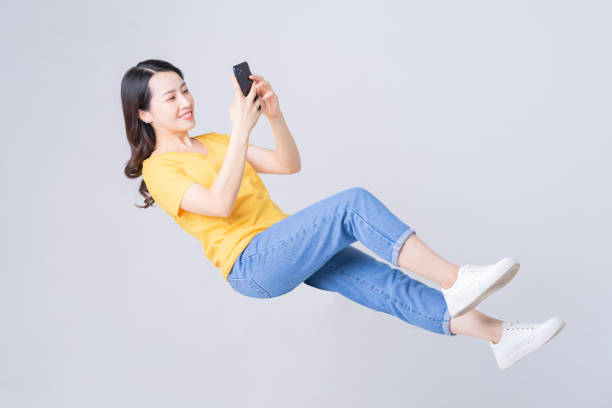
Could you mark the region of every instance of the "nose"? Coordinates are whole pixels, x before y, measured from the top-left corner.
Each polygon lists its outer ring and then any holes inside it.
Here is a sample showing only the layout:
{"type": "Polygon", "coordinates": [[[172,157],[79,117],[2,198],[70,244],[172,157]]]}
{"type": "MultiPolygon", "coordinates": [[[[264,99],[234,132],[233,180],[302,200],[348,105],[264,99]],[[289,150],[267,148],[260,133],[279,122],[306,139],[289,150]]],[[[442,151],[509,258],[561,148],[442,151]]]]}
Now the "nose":
{"type": "Polygon", "coordinates": [[[191,105],[191,101],[189,97],[182,93],[181,94],[181,107],[190,107],[191,105]]]}

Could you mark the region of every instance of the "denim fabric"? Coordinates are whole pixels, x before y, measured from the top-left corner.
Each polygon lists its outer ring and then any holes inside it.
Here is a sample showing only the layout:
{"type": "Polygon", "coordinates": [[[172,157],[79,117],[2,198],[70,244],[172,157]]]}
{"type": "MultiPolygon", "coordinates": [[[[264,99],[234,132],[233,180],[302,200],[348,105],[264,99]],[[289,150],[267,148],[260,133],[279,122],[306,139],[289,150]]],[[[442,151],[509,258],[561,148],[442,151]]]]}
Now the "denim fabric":
{"type": "Polygon", "coordinates": [[[234,290],[246,296],[258,298],[270,298],[285,294],[303,282],[308,285],[319,289],[337,292],[353,301],[372,309],[393,315],[409,323],[439,334],[453,335],[449,329],[450,314],[442,293],[410,277],[399,269],[398,256],[403,243],[415,231],[396,216],[379,200],[364,188],[356,187],[342,191],[313,204],[274,224],[254,237],[237,259],[228,277],[228,282],[234,290]],[[350,245],[358,241],[393,266],[383,262],[350,245]]]}

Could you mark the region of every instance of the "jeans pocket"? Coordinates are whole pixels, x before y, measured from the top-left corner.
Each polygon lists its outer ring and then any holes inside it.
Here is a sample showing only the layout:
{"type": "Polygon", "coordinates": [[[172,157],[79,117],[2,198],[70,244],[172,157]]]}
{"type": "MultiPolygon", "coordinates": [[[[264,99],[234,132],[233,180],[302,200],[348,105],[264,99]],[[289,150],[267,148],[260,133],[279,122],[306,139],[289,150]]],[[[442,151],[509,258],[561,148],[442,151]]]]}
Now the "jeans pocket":
{"type": "Polygon", "coordinates": [[[228,282],[233,289],[239,293],[245,296],[256,298],[271,298],[270,294],[259,285],[251,278],[233,278],[228,275],[228,282]]]}

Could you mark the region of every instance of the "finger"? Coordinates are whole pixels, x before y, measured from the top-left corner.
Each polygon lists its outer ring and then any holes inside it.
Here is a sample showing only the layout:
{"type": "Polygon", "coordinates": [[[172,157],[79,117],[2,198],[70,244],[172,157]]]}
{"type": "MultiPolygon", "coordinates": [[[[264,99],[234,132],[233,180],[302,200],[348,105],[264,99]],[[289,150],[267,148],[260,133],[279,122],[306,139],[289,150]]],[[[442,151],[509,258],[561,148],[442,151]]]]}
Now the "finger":
{"type": "Polygon", "coordinates": [[[233,89],[235,94],[242,96],[244,96],[237,81],[235,77],[236,76],[232,74],[231,77],[233,89]]]}
{"type": "Polygon", "coordinates": [[[269,83],[270,82],[264,81],[257,83],[256,87],[258,88],[256,89],[262,89],[266,91],[270,90],[272,89],[269,83]]]}
{"type": "Polygon", "coordinates": [[[264,92],[265,94],[265,89],[262,88],[262,85],[264,84],[258,84],[253,86],[257,89],[256,90],[257,94],[261,96],[264,92]]]}
{"type": "Polygon", "coordinates": [[[256,92],[256,88],[253,84],[247,96],[247,99],[252,102],[257,94],[256,92]]]}
{"type": "Polygon", "coordinates": [[[264,83],[258,84],[257,89],[258,95],[265,95],[271,92],[273,93],[274,92],[271,87],[267,81],[262,82],[264,83]]]}
{"type": "Polygon", "coordinates": [[[249,76],[253,81],[258,90],[263,88],[265,92],[266,91],[271,88],[271,87],[268,81],[264,80],[264,78],[258,75],[252,74],[249,76]]]}

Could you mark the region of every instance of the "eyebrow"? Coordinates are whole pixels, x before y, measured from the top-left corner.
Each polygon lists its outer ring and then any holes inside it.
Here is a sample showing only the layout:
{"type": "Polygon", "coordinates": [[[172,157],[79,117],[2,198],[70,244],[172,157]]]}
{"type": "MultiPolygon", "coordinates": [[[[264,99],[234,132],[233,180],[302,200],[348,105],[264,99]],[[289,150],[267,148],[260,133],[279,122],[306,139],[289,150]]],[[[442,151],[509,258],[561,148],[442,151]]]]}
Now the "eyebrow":
{"type": "MultiPolygon", "coordinates": [[[[176,91],[174,90],[168,90],[170,91],[166,91],[163,95],[162,93],[162,97],[163,97],[168,94],[176,91]]],[[[184,86],[186,83],[184,80],[183,82],[180,86],[179,88],[184,86]]]]}

